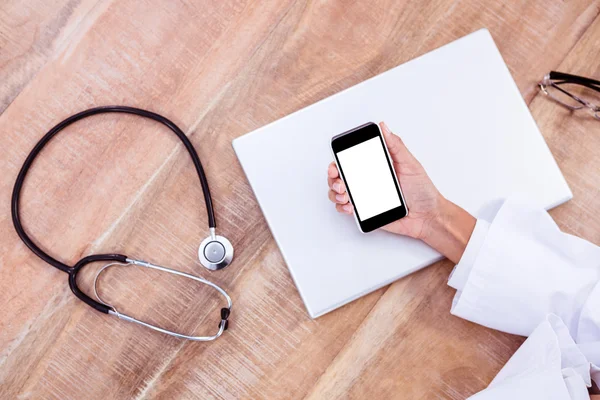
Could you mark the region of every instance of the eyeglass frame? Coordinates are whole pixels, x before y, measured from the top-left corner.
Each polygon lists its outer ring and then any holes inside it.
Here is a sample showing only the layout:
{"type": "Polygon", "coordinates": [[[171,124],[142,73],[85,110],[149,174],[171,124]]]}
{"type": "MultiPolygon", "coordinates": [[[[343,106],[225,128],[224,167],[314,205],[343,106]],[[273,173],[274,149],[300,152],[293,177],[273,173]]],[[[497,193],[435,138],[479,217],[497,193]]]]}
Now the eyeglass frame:
{"type": "Polygon", "coordinates": [[[542,81],[537,84],[543,93],[551,98],[558,103],[567,108],[574,111],[587,108],[595,119],[600,120],[600,106],[591,103],[563,89],[559,85],[567,83],[577,84],[599,92],[600,92],[600,81],[575,75],[555,71],[551,71],[550,73],[545,75],[542,81]],[[568,96],[580,104],[580,106],[574,106],[566,103],[554,96],[547,90],[547,86],[551,86],[557,90],[568,96]]]}

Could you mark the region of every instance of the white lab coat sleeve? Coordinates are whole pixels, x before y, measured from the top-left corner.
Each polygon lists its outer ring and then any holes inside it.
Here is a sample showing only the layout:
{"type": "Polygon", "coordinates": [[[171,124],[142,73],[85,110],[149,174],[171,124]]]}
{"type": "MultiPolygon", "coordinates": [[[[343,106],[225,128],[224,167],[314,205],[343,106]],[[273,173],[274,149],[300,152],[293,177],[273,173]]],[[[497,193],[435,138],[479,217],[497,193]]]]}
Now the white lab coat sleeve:
{"type": "Polygon", "coordinates": [[[544,211],[512,199],[505,202],[490,225],[478,223],[473,234],[474,241],[469,243],[450,280],[458,288],[451,311],[455,315],[488,327],[515,334],[527,336],[551,313],[560,317],[577,343],[600,341],[600,248],[580,238],[561,232],[548,214],[544,211]],[[456,283],[459,277],[465,282],[456,283]]]}
{"type": "Polygon", "coordinates": [[[478,221],[463,256],[450,277],[449,285],[457,289],[451,311],[455,315],[492,328],[515,334],[530,336],[493,381],[489,388],[473,397],[477,399],[531,398],[588,399],[586,387],[591,385],[590,377],[600,384],[600,306],[600,248],[582,239],[561,232],[546,212],[511,198],[505,202],[492,222],[478,221]]]}

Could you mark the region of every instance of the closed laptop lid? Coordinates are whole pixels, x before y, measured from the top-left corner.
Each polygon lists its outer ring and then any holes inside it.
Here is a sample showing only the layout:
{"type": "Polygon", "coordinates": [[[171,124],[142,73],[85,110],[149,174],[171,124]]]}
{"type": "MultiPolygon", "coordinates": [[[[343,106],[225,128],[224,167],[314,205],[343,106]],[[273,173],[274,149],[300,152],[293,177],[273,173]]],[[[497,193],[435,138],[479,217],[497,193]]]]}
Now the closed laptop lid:
{"type": "Polygon", "coordinates": [[[311,317],[319,316],[442,258],[438,253],[419,241],[379,231],[365,235],[360,232],[351,216],[338,214],[327,198],[326,166],[333,160],[329,142],[333,136],[369,121],[378,122],[384,120],[419,160],[443,195],[476,216],[481,216],[498,200],[513,195],[522,196],[545,208],[550,208],[568,200],[572,195],[488,31],[480,30],[285,117],[233,141],[235,151],[311,317]]]}

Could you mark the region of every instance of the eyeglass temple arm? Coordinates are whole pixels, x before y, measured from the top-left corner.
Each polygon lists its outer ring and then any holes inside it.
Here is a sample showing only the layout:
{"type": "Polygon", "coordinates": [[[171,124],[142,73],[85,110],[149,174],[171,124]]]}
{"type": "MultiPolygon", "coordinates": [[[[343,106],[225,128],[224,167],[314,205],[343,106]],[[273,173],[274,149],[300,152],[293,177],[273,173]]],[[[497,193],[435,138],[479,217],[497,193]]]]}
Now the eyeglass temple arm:
{"type": "Polygon", "coordinates": [[[600,81],[589,78],[569,74],[555,71],[551,71],[548,77],[552,80],[560,80],[564,82],[556,82],[559,83],[564,83],[568,82],[577,83],[585,86],[592,89],[596,90],[600,90],[600,81]]]}

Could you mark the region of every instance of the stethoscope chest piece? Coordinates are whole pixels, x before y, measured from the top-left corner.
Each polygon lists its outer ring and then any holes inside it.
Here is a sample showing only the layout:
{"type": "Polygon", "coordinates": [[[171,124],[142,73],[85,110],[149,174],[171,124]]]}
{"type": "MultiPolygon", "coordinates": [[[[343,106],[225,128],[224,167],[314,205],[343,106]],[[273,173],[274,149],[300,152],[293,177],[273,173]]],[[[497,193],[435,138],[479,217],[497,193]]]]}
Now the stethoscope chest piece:
{"type": "Polygon", "coordinates": [[[230,264],[233,258],[233,247],[228,239],[222,236],[216,234],[214,228],[210,228],[210,236],[203,240],[199,247],[198,256],[200,261],[203,266],[210,270],[219,270],[224,268],[230,264]]]}

